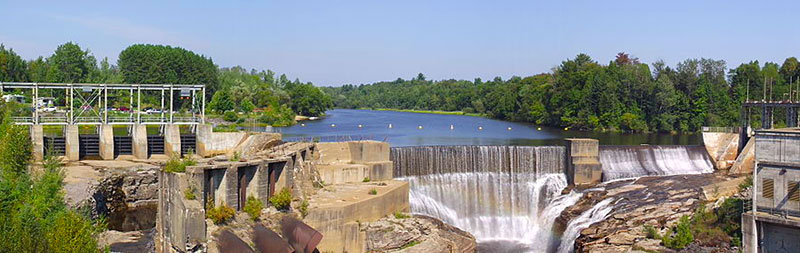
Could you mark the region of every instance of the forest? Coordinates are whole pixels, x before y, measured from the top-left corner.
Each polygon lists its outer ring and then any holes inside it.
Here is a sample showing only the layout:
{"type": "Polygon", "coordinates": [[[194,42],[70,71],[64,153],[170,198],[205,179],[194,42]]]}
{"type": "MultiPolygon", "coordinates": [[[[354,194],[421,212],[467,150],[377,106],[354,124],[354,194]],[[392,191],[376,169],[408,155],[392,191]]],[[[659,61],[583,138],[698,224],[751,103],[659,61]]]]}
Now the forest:
{"type": "MultiPolygon", "coordinates": [[[[312,84],[296,79],[292,81],[284,75],[278,75],[272,71],[247,70],[241,67],[219,68],[210,58],[179,47],[159,45],[134,44],[120,52],[117,64],[111,64],[106,57],[98,62],[88,49],[83,49],[77,43],[69,42],[57,47],[52,55],[25,61],[12,49],[0,44],[0,82],[99,83],[205,84],[207,88],[206,97],[208,102],[207,111],[213,114],[220,114],[236,112],[246,114],[265,124],[288,125],[293,121],[295,115],[320,116],[333,105],[330,97],[312,84]]],[[[109,106],[127,106],[129,91],[110,91],[110,97],[121,97],[111,102],[109,106]]],[[[160,96],[143,96],[143,102],[153,107],[160,106],[160,96]]],[[[188,110],[189,102],[184,100],[174,100],[174,106],[180,110],[188,110]]],[[[64,94],[50,94],[56,98],[57,104],[63,104],[64,94]]]]}
{"type": "MultiPolygon", "coordinates": [[[[660,60],[649,65],[626,53],[620,53],[607,64],[601,64],[584,54],[565,60],[550,73],[543,73],[525,77],[515,77],[505,80],[498,77],[491,80],[428,80],[422,73],[409,80],[400,79],[376,83],[322,88],[333,97],[334,106],[338,108],[395,109],[454,111],[477,113],[490,118],[551,126],[597,131],[635,132],[697,132],[704,126],[739,126],[741,104],[746,100],[779,100],[798,99],[800,68],[795,57],[786,58],[782,65],[769,62],[762,65],[756,60],[727,71],[725,61],[709,59],[686,59],[672,68],[660,60]]],[[[784,117],[777,111],[774,117],[776,127],[785,126],[784,117]]],[[[758,112],[748,117],[754,127],[761,125],[758,112]]]]}

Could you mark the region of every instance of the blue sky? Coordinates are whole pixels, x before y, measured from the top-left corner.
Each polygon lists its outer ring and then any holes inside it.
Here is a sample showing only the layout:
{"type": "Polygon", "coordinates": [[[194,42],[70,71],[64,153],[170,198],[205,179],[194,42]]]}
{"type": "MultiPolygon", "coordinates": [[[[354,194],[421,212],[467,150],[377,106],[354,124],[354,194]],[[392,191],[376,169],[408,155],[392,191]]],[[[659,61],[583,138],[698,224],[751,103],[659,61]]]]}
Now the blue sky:
{"type": "Polygon", "coordinates": [[[247,68],[268,69],[320,85],[356,84],[413,77],[421,71],[430,79],[462,79],[525,76],[549,71],[564,60],[582,52],[605,64],[618,52],[627,52],[649,63],[661,59],[672,65],[684,59],[705,57],[725,60],[730,67],[752,60],[781,62],[787,57],[800,54],[800,1],[437,1],[329,1],[61,1],[49,3],[36,1],[1,2],[0,42],[12,48],[26,59],[50,55],[59,44],[72,40],[91,50],[98,59],[106,57],[115,62],[120,51],[134,43],[166,44],[183,47],[210,57],[221,67],[240,65],[247,68]]]}

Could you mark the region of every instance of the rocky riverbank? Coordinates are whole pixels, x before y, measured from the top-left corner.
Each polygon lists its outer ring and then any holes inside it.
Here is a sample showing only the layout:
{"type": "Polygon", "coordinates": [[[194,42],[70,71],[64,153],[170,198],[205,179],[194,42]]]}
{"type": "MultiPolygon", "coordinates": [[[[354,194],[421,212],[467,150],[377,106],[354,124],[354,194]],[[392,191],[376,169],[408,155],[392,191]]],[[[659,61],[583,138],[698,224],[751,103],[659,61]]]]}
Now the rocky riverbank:
{"type": "MultiPolygon", "coordinates": [[[[626,252],[634,250],[661,252],[674,251],[660,244],[661,240],[648,237],[645,225],[651,226],[660,234],[666,234],[684,216],[692,216],[701,205],[709,202],[708,195],[719,196],[718,191],[711,194],[703,190],[718,184],[722,185],[731,178],[715,174],[703,174],[701,175],[682,175],[658,177],[648,177],[607,183],[592,189],[587,189],[579,202],[563,211],[554,227],[557,233],[563,233],[571,226],[575,227],[576,218],[602,201],[607,200],[613,205],[612,211],[606,214],[604,219],[580,230],[574,245],[575,252],[626,252]]],[[[696,243],[683,250],[691,252],[736,252],[737,250],[724,243],[716,245],[697,245],[696,243]]]]}

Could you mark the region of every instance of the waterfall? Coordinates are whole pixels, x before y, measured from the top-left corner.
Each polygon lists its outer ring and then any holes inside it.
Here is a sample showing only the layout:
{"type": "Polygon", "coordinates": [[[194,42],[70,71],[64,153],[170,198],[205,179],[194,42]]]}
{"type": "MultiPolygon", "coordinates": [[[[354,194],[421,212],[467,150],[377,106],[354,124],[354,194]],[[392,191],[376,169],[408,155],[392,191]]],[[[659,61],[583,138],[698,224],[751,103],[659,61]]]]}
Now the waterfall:
{"type": "Polygon", "coordinates": [[[568,184],[563,171],[564,147],[470,146],[436,146],[434,147],[407,147],[391,148],[391,158],[394,163],[397,179],[408,181],[410,190],[409,202],[413,213],[428,215],[460,228],[473,234],[479,242],[496,241],[515,241],[527,245],[528,250],[545,251],[554,241],[558,241],[551,232],[554,221],[563,210],[577,202],[582,197],[580,193],[561,194],[568,184]]]}
{"type": "Polygon", "coordinates": [[[638,177],[642,176],[709,173],[713,172],[713,165],[703,146],[656,146],[642,145],[640,146],[600,146],[600,163],[602,164],[603,176],[603,181],[608,181],[617,179],[638,177]]]}
{"type": "Polygon", "coordinates": [[[532,147],[528,146],[425,146],[421,147],[399,147],[391,148],[391,159],[394,163],[394,173],[395,177],[420,176],[435,174],[459,173],[502,172],[515,174],[520,173],[528,173],[534,176],[552,173],[563,173],[565,148],[557,146],[532,147]]]}
{"type": "Polygon", "coordinates": [[[563,234],[561,243],[558,249],[558,252],[563,253],[568,253],[573,251],[574,249],[575,240],[579,237],[581,231],[595,223],[606,219],[613,208],[611,204],[613,200],[611,198],[607,198],[598,203],[594,206],[569,222],[566,229],[563,234]]]}

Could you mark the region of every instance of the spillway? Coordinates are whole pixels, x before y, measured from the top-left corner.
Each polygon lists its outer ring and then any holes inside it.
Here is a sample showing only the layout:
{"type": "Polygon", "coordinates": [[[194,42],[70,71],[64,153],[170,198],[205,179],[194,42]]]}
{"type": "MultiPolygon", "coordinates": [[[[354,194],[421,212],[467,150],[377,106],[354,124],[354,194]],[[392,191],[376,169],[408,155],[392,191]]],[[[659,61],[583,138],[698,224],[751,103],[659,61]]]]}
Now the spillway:
{"type": "MultiPolygon", "coordinates": [[[[568,222],[562,233],[553,231],[553,224],[565,209],[577,203],[584,194],[574,191],[566,193],[567,181],[565,175],[565,148],[560,146],[421,146],[417,147],[396,147],[391,150],[395,178],[409,182],[409,199],[412,213],[434,217],[471,233],[478,239],[479,248],[489,252],[570,252],[581,230],[608,217],[614,211],[614,202],[607,198],[568,222]]],[[[713,172],[713,165],[702,146],[601,146],[599,153],[605,181],[652,175],[692,174],[713,172]]]]}
{"type": "Polygon", "coordinates": [[[561,195],[567,184],[563,171],[565,149],[561,147],[472,146],[435,146],[433,147],[408,147],[392,148],[391,158],[394,162],[395,177],[409,182],[411,212],[435,217],[475,235],[479,242],[496,241],[513,241],[524,244],[528,251],[544,251],[550,247],[553,242],[557,242],[551,232],[554,221],[564,209],[573,204],[582,196],[578,193],[561,195]]]}
{"type": "Polygon", "coordinates": [[[630,178],[645,176],[685,174],[694,174],[709,173],[713,172],[713,165],[704,147],[700,146],[663,146],[642,145],[638,146],[600,146],[600,163],[602,164],[603,176],[603,181],[609,181],[617,179],[630,178]]]}

